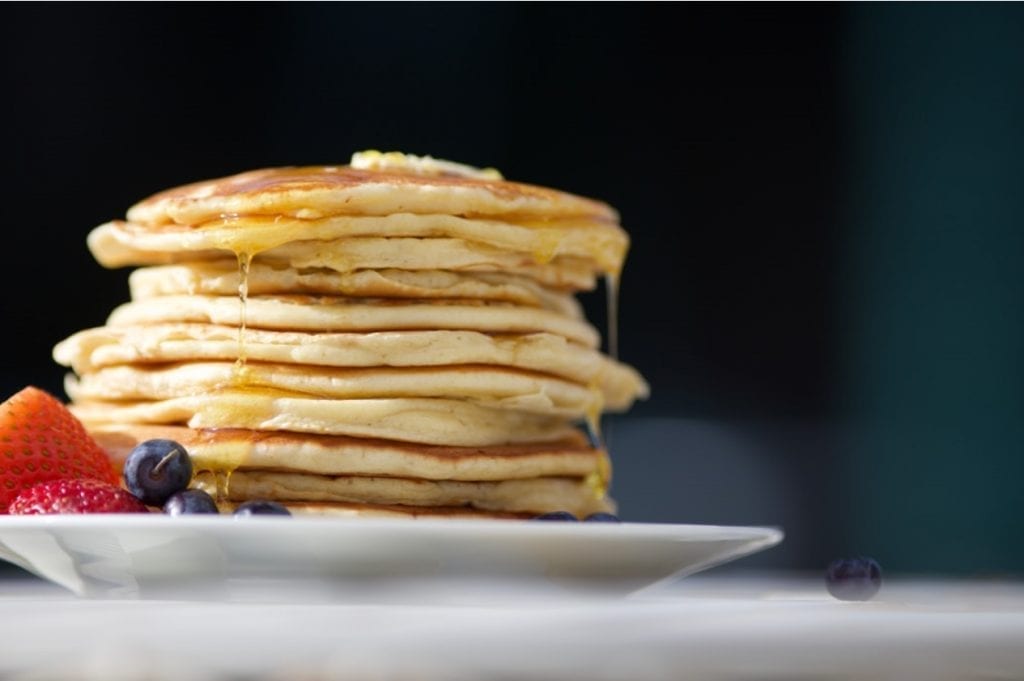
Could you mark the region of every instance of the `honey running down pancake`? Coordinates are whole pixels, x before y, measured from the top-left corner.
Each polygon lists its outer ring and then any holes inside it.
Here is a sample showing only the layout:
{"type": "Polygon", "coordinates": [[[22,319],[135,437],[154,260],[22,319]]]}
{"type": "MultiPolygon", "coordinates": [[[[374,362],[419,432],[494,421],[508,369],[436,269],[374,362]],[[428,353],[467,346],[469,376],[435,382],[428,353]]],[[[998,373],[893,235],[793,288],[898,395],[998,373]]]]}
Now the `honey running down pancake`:
{"type": "Polygon", "coordinates": [[[505,181],[498,173],[425,157],[363,151],[347,166],[273,168],[187,185],[156,194],[92,231],[86,241],[95,258],[105,267],[139,267],[130,277],[130,301],[112,310],[104,326],[77,332],[54,347],[54,359],[75,371],[65,381],[72,409],[118,463],[143,439],[162,438],[178,441],[190,451],[196,473],[192,485],[212,492],[222,511],[253,498],[277,501],[297,513],[397,517],[521,518],[556,510],[582,515],[616,509],[607,492],[612,470],[597,427],[602,411],[624,411],[649,392],[641,375],[614,357],[617,283],[630,240],[607,204],[552,189],[505,181]],[[600,333],[587,321],[573,293],[594,289],[600,276],[608,282],[610,332],[605,355],[600,333]]]}

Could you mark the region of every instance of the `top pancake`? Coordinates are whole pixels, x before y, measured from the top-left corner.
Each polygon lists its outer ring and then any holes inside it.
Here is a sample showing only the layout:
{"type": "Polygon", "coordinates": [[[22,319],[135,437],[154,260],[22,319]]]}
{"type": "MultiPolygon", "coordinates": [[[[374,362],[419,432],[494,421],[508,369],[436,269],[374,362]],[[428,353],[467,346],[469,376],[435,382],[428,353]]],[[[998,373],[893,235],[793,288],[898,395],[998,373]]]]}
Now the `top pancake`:
{"type": "Polygon", "coordinates": [[[282,215],[305,219],[318,219],[333,215],[385,215],[401,213],[540,219],[581,217],[607,222],[617,222],[617,213],[604,203],[543,187],[477,176],[471,177],[425,166],[416,157],[405,157],[411,160],[402,167],[387,169],[361,169],[350,166],[320,166],[269,168],[191,184],[161,192],[133,206],[127,213],[132,222],[154,225],[174,223],[197,225],[228,215],[282,215]]]}

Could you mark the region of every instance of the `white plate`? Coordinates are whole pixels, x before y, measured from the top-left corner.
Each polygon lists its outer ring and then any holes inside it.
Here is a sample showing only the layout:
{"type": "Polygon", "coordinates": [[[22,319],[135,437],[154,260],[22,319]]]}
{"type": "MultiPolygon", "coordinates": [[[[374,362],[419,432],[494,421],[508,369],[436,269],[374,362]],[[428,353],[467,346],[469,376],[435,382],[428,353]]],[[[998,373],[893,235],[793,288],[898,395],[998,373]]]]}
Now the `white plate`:
{"type": "Polygon", "coordinates": [[[667,578],[676,578],[773,546],[782,540],[782,532],[775,528],[626,523],[622,524],[456,520],[420,520],[194,516],[0,516],[0,557],[81,595],[93,597],[239,599],[401,601],[509,598],[555,593],[628,593],[667,578]]]}

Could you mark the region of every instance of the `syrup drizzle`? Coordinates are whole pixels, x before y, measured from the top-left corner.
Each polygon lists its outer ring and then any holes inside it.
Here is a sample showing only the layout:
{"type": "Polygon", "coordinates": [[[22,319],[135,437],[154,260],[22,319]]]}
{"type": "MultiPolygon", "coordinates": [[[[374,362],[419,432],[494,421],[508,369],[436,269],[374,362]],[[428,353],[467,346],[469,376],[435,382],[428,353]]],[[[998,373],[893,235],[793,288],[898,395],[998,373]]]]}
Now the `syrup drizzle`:
{"type": "Polygon", "coordinates": [[[245,251],[240,251],[236,253],[238,263],[239,279],[238,293],[240,305],[239,313],[238,346],[237,357],[234,368],[234,379],[237,384],[246,384],[247,372],[246,359],[247,361],[246,344],[248,284],[249,272],[252,258],[251,254],[245,251]]]}
{"type": "Polygon", "coordinates": [[[600,390],[593,386],[592,393],[594,398],[588,406],[585,413],[585,422],[587,429],[588,438],[592,447],[597,448],[603,448],[603,442],[601,428],[601,416],[603,408],[600,390]]]}
{"type": "Polygon", "coordinates": [[[607,310],[608,352],[613,359],[618,360],[619,356],[618,327],[619,303],[619,285],[620,277],[618,273],[605,273],[605,281],[607,310]]]}
{"type": "Polygon", "coordinates": [[[214,471],[215,489],[215,500],[219,503],[223,503],[229,499],[229,483],[232,470],[219,470],[214,471]]]}
{"type": "MultiPolygon", "coordinates": [[[[617,360],[619,351],[618,344],[619,275],[608,271],[605,275],[605,287],[606,293],[608,353],[612,358],[617,360]]],[[[597,386],[591,386],[595,396],[595,401],[588,409],[585,418],[588,436],[593,447],[598,448],[604,448],[605,444],[602,434],[601,421],[603,406],[600,398],[601,392],[597,386]]]]}

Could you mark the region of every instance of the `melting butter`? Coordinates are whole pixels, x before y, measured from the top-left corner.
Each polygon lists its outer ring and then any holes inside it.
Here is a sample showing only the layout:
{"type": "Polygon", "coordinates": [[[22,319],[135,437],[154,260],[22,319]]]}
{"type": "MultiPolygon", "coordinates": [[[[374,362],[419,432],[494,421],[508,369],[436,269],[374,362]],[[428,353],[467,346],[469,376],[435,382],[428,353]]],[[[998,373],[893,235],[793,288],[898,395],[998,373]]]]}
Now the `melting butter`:
{"type": "Polygon", "coordinates": [[[489,180],[503,180],[502,174],[494,168],[478,168],[468,165],[426,156],[419,156],[397,152],[381,152],[373,149],[354,153],[349,165],[354,169],[399,172],[424,176],[450,176],[489,180]]]}

